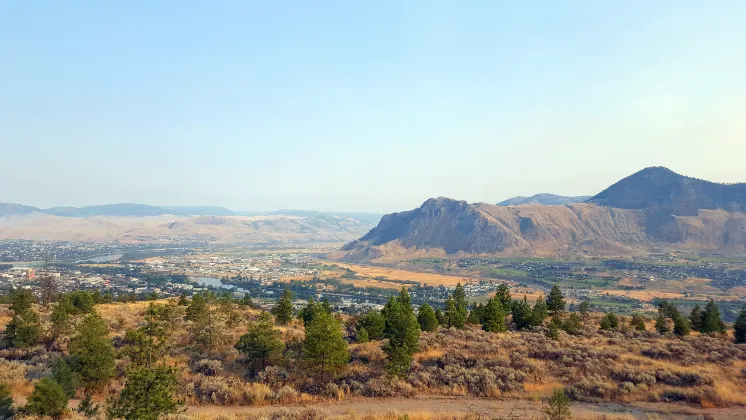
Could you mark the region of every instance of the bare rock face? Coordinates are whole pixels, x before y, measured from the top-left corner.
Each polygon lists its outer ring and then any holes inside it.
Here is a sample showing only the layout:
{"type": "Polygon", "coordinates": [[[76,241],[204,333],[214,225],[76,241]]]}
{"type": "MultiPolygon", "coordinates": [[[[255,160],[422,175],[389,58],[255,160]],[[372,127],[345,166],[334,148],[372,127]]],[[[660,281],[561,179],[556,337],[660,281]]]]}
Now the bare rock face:
{"type": "Polygon", "coordinates": [[[359,239],[344,246],[341,258],[350,261],[366,261],[397,258],[411,258],[415,255],[456,254],[552,255],[564,253],[577,253],[593,255],[628,255],[651,248],[670,247],[684,247],[690,249],[719,249],[746,250],[746,214],[720,210],[702,210],[693,216],[662,215],[641,210],[608,208],[591,204],[499,206],[481,203],[473,204],[441,197],[428,200],[418,209],[384,216],[378,226],[359,239]]]}

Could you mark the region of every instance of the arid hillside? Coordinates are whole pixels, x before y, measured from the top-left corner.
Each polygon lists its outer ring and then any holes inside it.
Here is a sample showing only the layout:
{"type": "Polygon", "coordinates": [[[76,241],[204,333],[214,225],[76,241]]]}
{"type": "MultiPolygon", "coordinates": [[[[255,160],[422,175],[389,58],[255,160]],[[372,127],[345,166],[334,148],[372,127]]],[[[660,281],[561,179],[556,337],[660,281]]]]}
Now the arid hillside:
{"type": "Polygon", "coordinates": [[[358,237],[371,228],[370,224],[350,218],[324,215],[304,216],[274,215],[248,216],[199,216],[195,217],[168,215],[134,217],[114,216],[79,217],[64,217],[35,212],[27,214],[7,216],[0,219],[0,239],[54,240],[103,242],[114,241],[125,243],[214,243],[218,244],[290,242],[346,242],[358,237]]]}
{"type": "Polygon", "coordinates": [[[335,257],[350,261],[365,261],[393,259],[404,257],[452,254],[563,255],[581,254],[596,255],[629,255],[655,248],[680,248],[707,250],[742,251],[746,246],[746,214],[717,209],[699,211],[693,216],[679,216],[646,212],[642,210],[609,208],[591,204],[500,206],[482,203],[474,204],[442,197],[428,200],[418,209],[384,216],[378,226],[359,239],[347,245],[335,257]]]}

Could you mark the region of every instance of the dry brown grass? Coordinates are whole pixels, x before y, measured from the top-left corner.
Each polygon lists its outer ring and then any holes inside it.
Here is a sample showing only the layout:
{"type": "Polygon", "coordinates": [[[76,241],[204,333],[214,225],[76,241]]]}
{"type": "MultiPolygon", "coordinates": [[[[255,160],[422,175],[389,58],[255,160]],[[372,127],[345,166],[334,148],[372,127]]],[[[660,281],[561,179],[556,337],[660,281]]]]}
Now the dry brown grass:
{"type": "MultiPolygon", "coordinates": [[[[405,270],[375,266],[370,266],[335,262],[332,264],[342,269],[349,269],[355,272],[357,276],[362,277],[362,279],[350,279],[351,283],[357,284],[362,281],[367,281],[369,286],[378,287],[401,288],[402,284],[388,281],[375,279],[375,277],[384,277],[389,280],[410,281],[418,282],[424,285],[437,286],[441,285],[448,286],[456,286],[457,282],[463,284],[477,282],[478,280],[472,277],[462,276],[455,276],[432,273],[405,270]]],[[[338,276],[340,272],[333,272],[333,276],[338,276]]],[[[328,264],[328,262],[319,262],[328,264]]]]}

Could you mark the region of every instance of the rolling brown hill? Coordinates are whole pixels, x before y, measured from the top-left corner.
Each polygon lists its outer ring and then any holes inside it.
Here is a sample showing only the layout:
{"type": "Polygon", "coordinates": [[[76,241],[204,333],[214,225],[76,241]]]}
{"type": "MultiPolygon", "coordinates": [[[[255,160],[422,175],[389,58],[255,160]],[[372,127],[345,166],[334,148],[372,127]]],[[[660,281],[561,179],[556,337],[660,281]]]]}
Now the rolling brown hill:
{"type": "Polygon", "coordinates": [[[345,217],[322,215],[304,217],[283,215],[237,216],[186,216],[164,215],[131,217],[124,216],[68,217],[35,212],[27,214],[0,217],[0,239],[54,240],[65,241],[101,242],[117,241],[123,243],[158,243],[169,244],[176,243],[253,244],[321,242],[348,242],[372,228],[371,224],[345,217]]]}
{"type": "Polygon", "coordinates": [[[746,247],[746,214],[718,209],[700,210],[693,216],[660,215],[636,209],[620,209],[588,204],[499,206],[483,203],[473,204],[442,197],[428,200],[420,207],[413,210],[384,216],[378,226],[359,239],[346,245],[336,257],[351,261],[365,261],[395,259],[416,256],[460,254],[549,255],[585,254],[590,255],[629,255],[655,249],[689,249],[743,251],[746,247]]]}

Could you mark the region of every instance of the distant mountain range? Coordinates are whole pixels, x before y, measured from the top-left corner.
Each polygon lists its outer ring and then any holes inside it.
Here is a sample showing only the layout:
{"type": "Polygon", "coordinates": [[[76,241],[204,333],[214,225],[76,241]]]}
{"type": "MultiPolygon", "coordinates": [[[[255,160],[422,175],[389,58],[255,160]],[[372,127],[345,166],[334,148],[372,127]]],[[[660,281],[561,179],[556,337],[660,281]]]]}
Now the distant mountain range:
{"type": "Polygon", "coordinates": [[[561,254],[626,255],[646,252],[652,249],[678,249],[743,252],[746,248],[746,184],[719,184],[682,176],[664,168],[647,168],[620,181],[583,203],[559,205],[530,205],[501,206],[482,203],[473,204],[443,197],[430,199],[417,209],[385,215],[377,226],[359,239],[348,244],[332,257],[353,261],[373,261],[382,262],[419,256],[438,256],[458,254],[555,255],[561,254]]]}
{"type": "Polygon", "coordinates": [[[0,239],[17,239],[104,242],[182,244],[192,243],[233,244],[243,243],[250,244],[328,242],[347,242],[362,235],[378,222],[380,215],[371,213],[325,212],[302,210],[280,210],[269,212],[239,212],[221,207],[201,206],[156,206],[127,203],[78,207],[56,207],[45,209],[10,203],[0,203],[0,239]]]}
{"type": "Polygon", "coordinates": [[[508,199],[497,203],[498,206],[505,206],[529,204],[558,205],[586,202],[592,196],[563,196],[546,193],[541,193],[529,197],[519,196],[508,199]]]}
{"type": "Polygon", "coordinates": [[[78,218],[110,216],[137,217],[170,215],[181,216],[246,216],[279,215],[305,217],[338,216],[358,220],[365,223],[377,223],[382,214],[355,212],[324,212],[312,210],[294,210],[290,209],[265,212],[237,211],[215,206],[155,206],[142,204],[126,203],[99,205],[93,205],[81,207],[54,207],[45,209],[12,203],[0,202],[0,217],[29,214],[35,212],[57,216],[78,218]]]}

